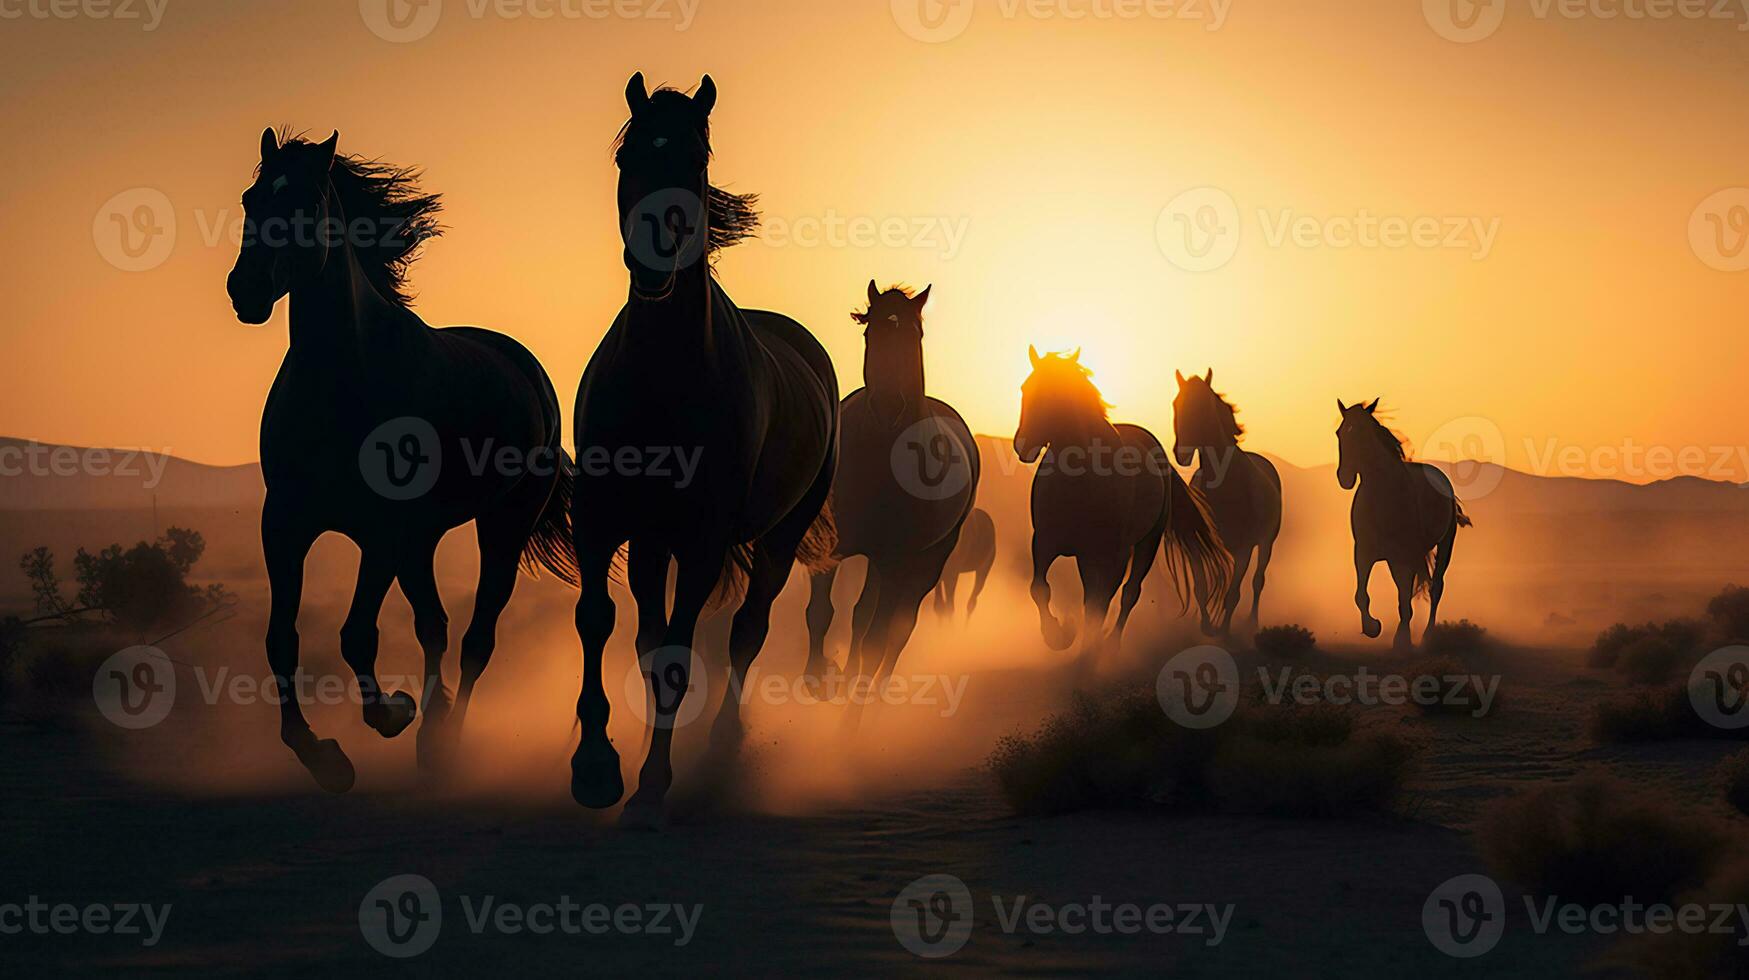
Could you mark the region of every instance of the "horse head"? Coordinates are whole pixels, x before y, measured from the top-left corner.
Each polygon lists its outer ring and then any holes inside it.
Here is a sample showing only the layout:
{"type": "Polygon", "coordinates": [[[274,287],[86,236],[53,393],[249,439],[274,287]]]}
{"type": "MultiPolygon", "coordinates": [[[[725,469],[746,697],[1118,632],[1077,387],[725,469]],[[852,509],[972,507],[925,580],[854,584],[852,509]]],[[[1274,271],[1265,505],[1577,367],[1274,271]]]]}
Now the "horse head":
{"type": "Polygon", "coordinates": [[[715,82],[706,74],[692,96],[665,87],[649,93],[641,72],[629,79],[625,94],[631,117],[621,132],[615,154],[619,175],[617,197],[625,263],[630,273],[633,293],[641,299],[662,300],[671,295],[682,272],[697,267],[708,251],[710,232],[706,203],[710,194],[706,174],[710,156],[709,117],[717,98],[715,82]]]}
{"type": "Polygon", "coordinates": [[[862,313],[852,313],[852,319],[865,327],[864,381],[877,411],[884,416],[897,416],[907,405],[920,408],[925,391],[923,353],[923,311],[930,297],[932,286],[916,294],[899,285],[882,291],[872,279],[868,286],[868,309],[862,313]]]}
{"type": "Polygon", "coordinates": [[[1339,459],[1337,473],[1339,484],[1345,491],[1353,489],[1361,472],[1371,467],[1379,457],[1381,446],[1380,432],[1390,435],[1375,416],[1380,399],[1375,399],[1369,404],[1345,405],[1339,398],[1337,402],[1342,418],[1337,434],[1339,445],[1339,459]]]}
{"type": "Polygon", "coordinates": [[[238,258],[227,280],[227,288],[235,313],[244,324],[265,324],[279,298],[320,274],[335,243],[331,225],[332,187],[330,176],[338,140],[337,132],[319,145],[292,138],[283,145],[271,127],[261,134],[261,160],[254,182],[243,192],[244,227],[238,258]]]}
{"type": "Polygon", "coordinates": [[[1022,405],[1020,421],[1014,439],[1014,450],[1024,463],[1034,463],[1046,447],[1070,435],[1106,420],[1108,408],[1090,379],[1092,372],[1080,364],[1080,349],[1068,354],[1040,355],[1035,347],[1028,347],[1033,372],[1022,386],[1022,405]]]}

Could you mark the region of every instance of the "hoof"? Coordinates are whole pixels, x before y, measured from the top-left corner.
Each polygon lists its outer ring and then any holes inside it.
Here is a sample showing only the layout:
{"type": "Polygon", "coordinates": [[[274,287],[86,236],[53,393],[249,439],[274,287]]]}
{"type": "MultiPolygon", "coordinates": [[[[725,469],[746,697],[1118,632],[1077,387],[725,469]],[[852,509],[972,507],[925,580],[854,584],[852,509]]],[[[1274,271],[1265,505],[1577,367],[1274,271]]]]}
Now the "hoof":
{"type": "Polygon", "coordinates": [[[1068,649],[1073,643],[1075,636],[1075,630],[1057,622],[1043,625],[1042,633],[1049,648],[1056,651],[1063,651],[1068,649]]]}
{"type": "Polygon", "coordinates": [[[634,797],[623,809],[618,821],[618,826],[624,830],[658,831],[667,827],[668,819],[666,806],[660,801],[652,802],[639,800],[634,797]]]}
{"type": "Polygon", "coordinates": [[[417,712],[416,702],[411,695],[403,691],[390,693],[376,704],[366,708],[365,722],[384,738],[394,738],[407,729],[415,719],[417,712]]]}
{"type": "Polygon", "coordinates": [[[1362,626],[1363,634],[1369,638],[1378,638],[1382,632],[1382,622],[1375,619],[1368,618],[1363,620],[1362,626]]]}
{"type": "Polygon", "coordinates": [[[322,789],[332,794],[345,794],[355,785],[356,773],[353,765],[334,739],[325,739],[314,742],[309,748],[298,752],[298,757],[322,789]]]}
{"type": "Polygon", "coordinates": [[[605,740],[593,744],[587,741],[580,745],[572,760],[571,794],[578,804],[593,809],[605,809],[618,803],[624,794],[624,786],[618,753],[605,740]]]}

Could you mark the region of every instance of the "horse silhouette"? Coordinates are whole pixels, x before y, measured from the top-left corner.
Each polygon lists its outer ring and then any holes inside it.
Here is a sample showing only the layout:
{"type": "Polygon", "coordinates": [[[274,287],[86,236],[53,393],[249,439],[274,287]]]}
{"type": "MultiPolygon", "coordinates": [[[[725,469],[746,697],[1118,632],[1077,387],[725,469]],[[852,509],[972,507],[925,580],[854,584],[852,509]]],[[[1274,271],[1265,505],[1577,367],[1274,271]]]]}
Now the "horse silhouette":
{"type": "Polygon", "coordinates": [[[1393,646],[1400,651],[1411,649],[1412,600],[1426,590],[1430,596],[1429,628],[1438,622],[1438,610],[1458,528],[1472,526],[1447,476],[1435,466],[1409,460],[1403,442],[1376,418],[1378,399],[1369,404],[1349,406],[1337,401],[1342,420],[1337,433],[1339,444],[1338,480],[1344,491],[1357,489],[1351,510],[1356,586],[1355,599],[1365,635],[1374,639],[1382,633],[1382,623],[1371,615],[1368,586],[1373,568],[1380,560],[1387,562],[1398,591],[1399,624],[1393,646]]]}
{"type": "Polygon", "coordinates": [[[1084,591],[1082,657],[1094,655],[1101,645],[1110,603],[1121,583],[1124,593],[1112,638],[1119,642],[1164,538],[1168,567],[1186,612],[1198,578],[1209,590],[1195,597],[1205,622],[1216,616],[1232,575],[1232,564],[1200,492],[1186,485],[1170,463],[1158,438],[1140,426],[1110,423],[1107,405],[1091,380],[1091,372],[1079,363],[1079,354],[1042,356],[1029,348],[1033,372],[1022,388],[1023,404],[1013,449],[1025,464],[1043,460],[1032,485],[1032,593],[1046,641],[1053,649],[1066,650],[1074,641],[1075,629],[1052,614],[1048,571],[1059,557],[1075,557],[1084,591]]]}
{"type": "Polygon", "coordinates": [[[508,336],[473,327],[430,328],[407,307],[406,274],[422,243],[438,234],[439,198],[419,191],[415,172],[337,154],[338,132],[320,145],[263,132],[258,171],[242,198],[246,235],[226,285],[238,319],[265,324],[280,297],[290,296],[290,346],[263,409],[260,452],[266,490],[261,535],[272,600],[265,648],[280,696],[281,737],[324,789],[344,793],[356,779],[353,766],[335,741],[314,736],[294,692],[300,650],[296,627],[306,555],[317,536],[332,530],[351,538],[362,551],[355,591],[340,636],[341,655],[358,677],[364,721],[385,738],[397,736],[423,711],[417,757],[424,768],[440,766],[461,726],[470,695],[493,652],[497,620],[513,593],[518,567],[543,566],[571,584],[577,579],[568,518],[573,480],[570,461],[560,446],[560,410],[553,387],[535,357],[508,336]],[[446,531],[475,520],[481,565],[474,615],[462,639],[460,688],[453,701],[441,676],[449,626],[434,578],[433,554],[446,531]],[[380,606],[397,579],[411,607],[426,666],[420,708],[408,693],[381,691],[375,676],[380,606]]]}
{"type": "MultiPolygon", "coordinates": [[[[931,289],[915,295],[900,286],[883,291],[870,281],[867,312],[851,314],[865,328],[864,386],[846,396],[840,406],[840,452],[831,505],[838,532],[838,557],[866,556],[869,570],[854,612],[845,672],[855,686],[866,676],[875,684],[890,676],[914,629],[920,605],[939,581],[972,507],[981,473],[978,449],[970,429],[951,405],[926,395],[923,356],[923,314],[931,289]]],[[[807,615],[810,644],[806,676],[816,683],[825,669],[824,644],[833,615],[831,594],[836,568],[814,575],[807,615]]],[[[864,698],[853,688],[849,718],[853,723],[864,698]]]]}
{"type": "Polygon", "coordinates": [[[618,550],[629,542],[627,576],[638,610],[636,645],[654,700],[652,744],[621,822],[636,826],[659,822],[672,777],[670,753],[677,713],[691,682],[692,649],[700,613],[712,599],[745,593],[731,626],[729,684],[712,732],[712,753],[732,751],[741,742],[740,687],[768,632],[770,608],[798,559],[813,571],[829,567],[835,539],[828,502],[839,434],[836,373],[824,349],[802,325],[780,314],[738,308],[715,281],[709,255],[750,235],[758,224],[754,198],[727,194],[709,185],[710,116],[718,91],[708,75],[693,96],[665,88],[649,94],[639,73],[625,89],[631,117],[616,141],[619,222],[630,279],[629,298],[586,367],[576,401],[576,435],[581,471],[572,517],[583,588],[575,619],[584,654],[583,684],[577,708],[583,738],[572,759],[572,796],[584,806],[603,808],[617,803],[624,791],[619,759],[606,734],[610,707],[602,683],[602,656],[616,619],[608,584],[618,550]],[[673,468],[642,465],[662,446],[696,454],[697,468],[690,478],[676,478],[673,468]],[[679,565],[671,610],[666,599],[670,560],[679,565]]]}
{"type": "Polygon", "coordinates": [[[959,541],[949,558],[936,589],[935,609],[944,618],[951,620],[954,614],[956,585],[959,578],[971,573],[975,577],[966,607],[967,621],[975,612],[979,598],[995,562],[997,546],[994,522],[989,513],[981,508],[975,508],[962,528],[959,541]]]}
{"type": "MultiPolygon", "coordinates": [[[[1203,493],[1219,534],[1234,560],[1233,578],[1222,602],[1223,611],[1218,623],[1203,622],[1204,630],[1227,636],[1241,598],[1245,575],[1255,550],[1257,563],[1250,614],[1250,628],[1256,631],[1267,568],[1281,527],[1283,500],[1282,481],[1275,467],[1265,457],[1239,448],[1245,430],[1236,418],[1236,409],[1212,388],[1213,369],[1203,377],[1176,375],[1179,391],[1174,403],[1175,457],[1178,465],[1188,467],[1200,455],[1200,466],[1191,478],[1191,486],[1203,493]]],[[[1198,597],[1207,595],[1207,582],[1197,581],[1198,597]]]]}

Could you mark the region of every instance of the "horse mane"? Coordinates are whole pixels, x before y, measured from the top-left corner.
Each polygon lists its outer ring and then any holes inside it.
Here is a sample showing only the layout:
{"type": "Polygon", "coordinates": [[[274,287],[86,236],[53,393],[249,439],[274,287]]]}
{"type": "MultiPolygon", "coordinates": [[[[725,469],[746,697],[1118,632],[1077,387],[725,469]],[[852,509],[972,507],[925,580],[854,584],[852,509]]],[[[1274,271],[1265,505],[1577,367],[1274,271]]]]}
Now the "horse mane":
{"type": "MultiPolygon", "coordinates": [[[[329,175],[341,213],[348,225],[361,220],[370,223],[370,241],[366,243],[348,236],[349,243],[370,283],[387,299],[406,307],[413,299],[407,280],[408,273],[424,242],[441,235],[444,229],[437,219],[442,209],[440,195],[423,192],[418,183],[423,172],[355,156],[336,154],[329,175]]],[[[282,153],[305,153],[313,151],[316,144],[282,129],[279,135],[282,153]]]]}
{"type": "MultiPolygon", "coordinates": [[[[757,193],[735,194],[707,183],[707,212],[708,222],[707,255],[713,257],[720,250],[740,243],[755,236],[761,220],[757,193]]],[[[648,107],[642,113],[647,117],[652,114],[674,117],[682,115],[687,123],[699,126],[707,162],[713,157],[710,141],[710,126],[708,117],[700,123],[692,110],[690,97],[683,92],[670,86],[663,86],[651,93],[648,107]]],[[[616,157],[625,144],[635,120],[629,118],[621,127],[611,144],[610,151],[616,157]]]]}
{"type": "Polygon", "coordinates": [[[1242,442],[1245,434],[1245,428],[1236,418],[1238,410],[1221,394],[1217,392],[1205,382],[1203,386],[1214,407],[1216,423],[1221,433],[1232,437],[1235,443],[1242,442]]]}
{"type": "Polygon", "coordinates": [[[1034,371],[1034,379],[1039,380],[1055,394],[1061,394],[1079,408],[1103,421],[1109,421],[1110,404],[1106,402],[1092,380],[1093,371],[1079,363],[1067,354],[1047,354],[1039,362],[1034,371]]]}
{"type": "MultiPolygon", "coordinates": [[[[895,295],[907,300],[915,299],[915,289],[904,284],[895,284],[882,292],[880,298],[885,299],[895,295]]],[[[872,311],[872,303],[868,308],[860,312],[852,311],[850,317],[856,323],[865,325],[869,324],[872,311]]]]}
{"type": "Polygon", "coordinates": [[[1373,422],[1372,432],[1379,442],[1394,459],[1401,461],[1409,461],[1410,457],[1406,437],[1385,425],[1376,415],[1368,414],[1373,422]]]}

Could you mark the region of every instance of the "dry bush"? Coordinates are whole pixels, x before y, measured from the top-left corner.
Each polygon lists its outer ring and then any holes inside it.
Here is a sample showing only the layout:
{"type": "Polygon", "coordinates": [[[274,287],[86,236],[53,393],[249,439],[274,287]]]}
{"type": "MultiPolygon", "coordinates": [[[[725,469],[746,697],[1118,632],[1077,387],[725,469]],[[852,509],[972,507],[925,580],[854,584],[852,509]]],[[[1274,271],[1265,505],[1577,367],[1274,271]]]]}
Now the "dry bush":
{"type": "Polygon", "coordinates": [[[1316,646],[1316,636],[1312,631],[1296,624],[1267,627],[1258,631],[1253,639],[1256,650],[1264,656],[1279,659],[1295,659],[1313,651],[1316,646]]]}
{"type": "MultiPolygon", "coordinates": [[[[1633,670],[1644,671],[1648,661],[1655,661],[1661,656],[1649,640],[1673,650],[1672,665],[1697,654],[1706,642],[1706,627],[1698,621],[1687,619],[1673,619],[1662,624],[1648,623],[1638,626],[1617,623],[1598,635],[1588,658],[1589,666],[1600,669],[1616,667],[1631,671],[1625,662],[1628,654],[1635,646],[1645,645],[1633,670]]],[[[1635,682],[1659,683],[1655,680],[1635,682]]]]}
{"type": "Polygon", "coordinates": [[[1641,691],[1600,703],[1594,708],[1589,727],[1591,738],[1601,744],[1627,744],[1686,739],[1731,740],[1749,739],[1749,728],[1728,729],[1713,725],[1696,713],[1693,700],[1687,687],[1680,685],[1641,691]]]}
{"type": "Polygon", "coordinates": [[[1720,636],[1727,643],[1749,643],[1749,589],[1729,584],[1723,591],[1709,601],[1707,612],[1720,636]]]}
{"type": "Polygon", "coordinates": [[[1688,813],[1678,803],[1644,793],[1628,784],[1599,773],[1586,773],[1565,784],[1534,789],[1495,804],[1484,816],[1477,834],[1480,851],[1494,873],[1534,894],[1582,904],[1618,903],[1630,897],[1641,903],[1663,901],[1702,883],[1727,855],[1730,844],[1726,831],[1714,821],[1688,813]]]}
{"type": "Polygon", "coordinates": [[[1615,665],[1617,669],[1630,683],[1640,685],[1660,685],[1669,682],[1683,655],[1670,640],[1660,635],[1646,635],[1635,640],[1623,648],[1615,665]]]}
{"type": "MultiPolygon", "coordinates": [[[[1707,920],[1708,929],[1699,933],[1674,931],[1662,935],[1649,932],[1630,937],[1612,949],[1605,959],[1605,965],[1625,968],[1634,975],[1661,980],[1692,980],[1698,978],[1749,980],[1749,936],[1737,934],[1741,924],[1734,912],[1730,919],[1731,931],[1710,931],[1714,916],[1709,912],[1707,920]]],[[[1711,908],[1749,905],[1749,861],[1738,858],[1730,861],[1702,887],[1680,896],[1680,902],[1711,908]]]]}
{"type": "MultiPolygon", "coordinates": [[[[1416,707],[1425,714],[1479,717],[1484,705],[1482,692],[1471,679],[1474,672],[1456,660],[1445,659],[1413,668],[1407,675],[1412,689],[1431,682],[1436,685],[1438,696],[1430,701],[1417,699],[1416,707]],[[1466,677],[1466,682],[1455,689],[1446,680],[1453,677],[1466,677]]],[[[1499,704],[1499,688],[1496,686],[1494,699],[1486,704],[1488,713],[1496,711],[1499,704]]]]}
{"type": "Polygon", "coordinates": [[[1457,622],[1440,622],[1429,627],[1423,639],[1422,652],[1430,656],[1465,658],[1486,652],[1491,646],[1487,629],[1464,618],[1457,622]]]}

